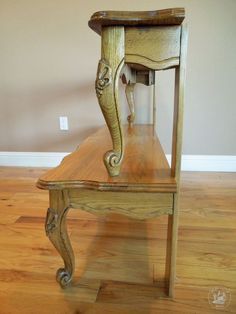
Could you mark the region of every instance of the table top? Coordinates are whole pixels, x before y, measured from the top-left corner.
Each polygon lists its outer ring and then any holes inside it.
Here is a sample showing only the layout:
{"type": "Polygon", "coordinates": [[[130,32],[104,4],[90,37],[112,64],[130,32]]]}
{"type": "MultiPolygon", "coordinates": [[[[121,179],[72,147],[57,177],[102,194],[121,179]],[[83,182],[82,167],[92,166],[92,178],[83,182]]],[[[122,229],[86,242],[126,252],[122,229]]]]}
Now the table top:
{"type": "Polygon", "coordinates": [[[177,186],[175,178],[171,176],[171,171],[160,143],[156,135],[154,134],[152,125],[135,125],[132,127],[124,126],[125,153],[121,168],[120,175],[115,177],[110,177],[103,163],[103,157],[104,153],[112,148],[112,144],[109,132],[107,127],[103,127],[83,142],[76,151],[66,156],[58,167],[51,169],[43,175],[37,182],[37,186],[43,189],[54,190],[70,188],[84,188],[107,191],[116,191],[159,192],[176,192],[177,186]]]}
{"type": "Polygon", "coordinates": [[[170,25],[180,25],[183,21],[185,17],[185,8],[171,8],[167,9],[152,11],[100,11],[93,14],[90,19],[88,23],[90,28],[99,34],[101,34],[101,28],[104,26],[147,26],[170,25]]]}

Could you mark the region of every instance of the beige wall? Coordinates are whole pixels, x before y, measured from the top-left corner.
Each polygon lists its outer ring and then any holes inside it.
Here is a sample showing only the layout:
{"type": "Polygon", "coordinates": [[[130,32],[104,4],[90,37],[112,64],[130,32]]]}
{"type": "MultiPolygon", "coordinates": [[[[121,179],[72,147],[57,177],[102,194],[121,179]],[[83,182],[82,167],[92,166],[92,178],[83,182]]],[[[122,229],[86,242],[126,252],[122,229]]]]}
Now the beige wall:
{"type": "MultiPolygon", "coordinates": [[[[1,109],[0,128],[0,151],[71,151],[89,134],[104,123],[94,92],[94,82],[100,50],[100,37],[87,27],[87,22],[91,14],[96,11],[109,9],[118,10],[146,10],[182,6],[186,8],[189,31],[189,40],[184,135],[184,154],[195,154],[236,155],[235,135],[236,107],[235,85],[236,77],[236,0],[185,0],[146,1],[70,0],[42,0],[38,1],[26,0],[0,0],[0,105],[1,109]],[[58,118],[62,115],[69,116],[69,132],[60,132],[58,118]]],[[[173,83],[173,72],[169,71],[158,74],[158,128],[167,153],[169,146],[172,100],[173,96],[169,89],[173,83]]],[[[149,122],[151,108],[145,102],[150,102],[147,88],[140,85],[136,94],[139,122],[149,122]]]]}

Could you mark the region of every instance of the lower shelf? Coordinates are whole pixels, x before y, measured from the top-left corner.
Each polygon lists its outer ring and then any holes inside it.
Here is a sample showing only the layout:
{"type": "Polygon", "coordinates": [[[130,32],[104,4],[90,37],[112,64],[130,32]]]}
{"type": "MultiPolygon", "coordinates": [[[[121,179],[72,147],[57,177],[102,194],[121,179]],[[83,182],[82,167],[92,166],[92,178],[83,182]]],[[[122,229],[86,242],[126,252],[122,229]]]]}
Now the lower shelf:
{"type": "Polygon", "coordinates": [[[49,171],[38,180],[37,185],[39,188],[46,189],[83,188],[99,190],[146,192],[158,192],[175,193],[177,189],[176,179],[171,176],[170,168],[162,148],[158,139],[154,133],[152,125],[136,125],[132,127],[124,126],[125,152],[120,175],[116,177],[110,177],[103,163],[103,156],[105,152],[111,149],[112,145],[110,135],[106,126],[104,127],[88,138],[80,145],[79,149],[64,158],[61,164],[57,167],[49,171]]]}

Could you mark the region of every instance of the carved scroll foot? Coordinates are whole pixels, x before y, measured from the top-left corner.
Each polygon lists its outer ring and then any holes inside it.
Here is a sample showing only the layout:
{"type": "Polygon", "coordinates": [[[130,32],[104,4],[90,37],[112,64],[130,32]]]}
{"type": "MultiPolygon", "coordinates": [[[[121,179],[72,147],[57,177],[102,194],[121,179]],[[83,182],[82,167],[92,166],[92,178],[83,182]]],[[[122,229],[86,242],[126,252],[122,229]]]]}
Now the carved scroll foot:
{"type": "Polygon", "coordinates": [[[60,284],[62,288],[66,287],[70,282],[72,278],[72,273],[67,270],[64,268],[59,268],[57,271],[56,275],[56,279],[59,284],[60,284]]]}
{"type": "Polygon", "coordinates": [[[112,149],[104,154],[104,163],[110,176],[115,176],[119,175],[122,160],[124,152],[124,142],[120,118],[118,87],[118,82],[121,70],[124,64],[124,27],[104,27],[102,30],[102,57],[98,65],[97,76],[95,85],[96,89],[97,98],[110,133],[112,141],[112,149]]]}
{"type": "Polygon", "coordinates": [[[135,110],[134,95],[134,91],[135,83],[128,83],[126,86],[125,93],[126,91],[126,96],[130,111],[131,114],[127,117],[127,119],[129,123],[129,125],[132,125],[135,119],[135,110]]]}
{"type": "Polygon", "coordinates": [[[105,153],[104,158],[104,163],[110,176],[118,176],[120,172],[121,162],[120,154],[119,152],[117,153],[113,151],[109,151],[105,153]]]}
{"type": "Polygon", "coordinates": [[[60,191],[50,191],[50,208],[48,209],[45,226],[46,233],[50,240],[61,256],[64,262],[64,267],[59,269],[56,274],[56,278],[62,288],[66,287],[70,282],[72,278],[74,270],[74,256],[73,252],[68,235],[67,231],[66,222],[66,216],[68,212],[69,207],[65,206],[64,193],[60,191]]]}

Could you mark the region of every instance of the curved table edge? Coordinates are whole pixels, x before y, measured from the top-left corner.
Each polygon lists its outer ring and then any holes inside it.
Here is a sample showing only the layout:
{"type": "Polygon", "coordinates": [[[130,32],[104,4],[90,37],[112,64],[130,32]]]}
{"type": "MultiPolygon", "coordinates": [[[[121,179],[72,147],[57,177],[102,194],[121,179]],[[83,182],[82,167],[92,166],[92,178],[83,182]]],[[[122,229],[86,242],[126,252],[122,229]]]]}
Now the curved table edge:
{"type": "Polygon", "coordinates": [[[182,7],[175,8],[171,8],[159,10],[149,11],[99,11],[94,13],[91,17],[88,23],[89,27],[93,30],[100,35],[102,26],[139,26],[144,25],[142,26],[153,25],[181,25],[185,17],[185,9],[182,7]]]}
{"type": "Polygon", "coordinates": [[[50,182],[39,179],[36,184],[37,187],[44,190],[52,190],[75,189],[85,189],[101,191],[107,191],[140,192],[152,192],[177,193],[177,184],[171,184],[173,185],[163,183],[153,184],[148,183],[148,184],[143,183],[143,184],[138,183],[138,184],[132,183],[134,184],[126,183],[114,183],[108,182],[110,183],[91,181],[78,181],[74,180],[64,181],[50,181],[50,182]]]}

